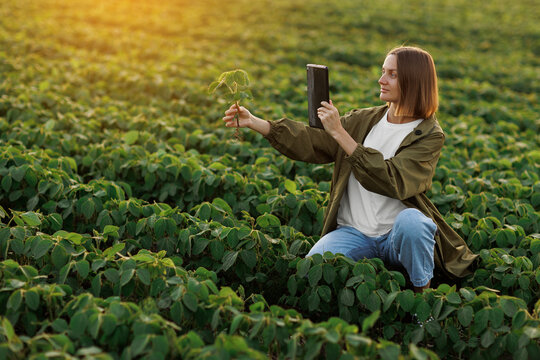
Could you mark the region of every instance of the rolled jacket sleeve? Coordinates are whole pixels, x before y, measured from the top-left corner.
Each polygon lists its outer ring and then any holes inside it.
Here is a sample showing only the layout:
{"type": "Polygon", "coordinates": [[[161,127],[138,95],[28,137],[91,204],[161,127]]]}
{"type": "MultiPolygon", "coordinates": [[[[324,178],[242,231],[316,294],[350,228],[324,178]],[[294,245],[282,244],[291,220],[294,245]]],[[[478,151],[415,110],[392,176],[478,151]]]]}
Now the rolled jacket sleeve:
{"type": "Polygon", "coordinates": [[[367,190],[390,197],[403,200],[424,192],[430,188],[435,169],[444,141],[444,134],[440,132],[434,132],[416,141],[402,149],[393,157],[385,160],[380,152],[374,149],[358,144],[354,152],[349,156],[345,155],[345,160],[350,163],[354,176],[367,190]]]}
{"type": "MultiPolygon", "coordinates": [[[[339,147],[336,141],[323,129],[313,128],[304,123],[285,118],[274,121],[269,121],[271,127],[269,133],[265,138],[269,141],[270,145],[284,155],[294,160],[298,160],[311,163],[330,163],[335,161],[339,147]]],[[[342,124],[346,116],[341,116],[342,124]]]]}

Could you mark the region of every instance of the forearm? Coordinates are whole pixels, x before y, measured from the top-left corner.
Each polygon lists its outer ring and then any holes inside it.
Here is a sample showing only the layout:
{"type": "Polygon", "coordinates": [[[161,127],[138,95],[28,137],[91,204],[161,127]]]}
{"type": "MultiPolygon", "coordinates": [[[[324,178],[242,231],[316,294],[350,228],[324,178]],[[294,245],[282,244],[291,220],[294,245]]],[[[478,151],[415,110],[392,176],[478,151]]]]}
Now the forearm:
{"type": "Polygon", "coordinates": [[[251,122],[248,126],[249,128],[258,132],[264,136],[267,136],[270,132],[270,123],[266,120],[257,117],[253,115],[251,115],[251,122]]]}
{"type": "Polygon", "coordinates": [[[349,156],[352,155],[358,145],[358,144],[342,126],[339,130],[332,134],[331,135],[340,146],[349,156]]]}

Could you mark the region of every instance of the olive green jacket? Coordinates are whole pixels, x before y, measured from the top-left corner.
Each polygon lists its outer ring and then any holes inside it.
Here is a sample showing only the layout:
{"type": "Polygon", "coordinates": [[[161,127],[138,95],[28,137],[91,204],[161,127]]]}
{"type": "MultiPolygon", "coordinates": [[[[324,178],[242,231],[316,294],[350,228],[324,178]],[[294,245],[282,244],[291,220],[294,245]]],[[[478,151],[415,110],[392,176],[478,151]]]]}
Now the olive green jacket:
{"type": "Polygon", "coordinates": [[[434,221],[438,229],[435,236],[436,243],[435,252],[435,266],[451,278],[462,277],[470,273],[469,266],[478,255],[472,253],[462,238],[446,223],[441,215],[425,194],[431,186],[432,179],[444,140],[444,134],[435,116],[425,119],[409,134],[404,139],[397,150],[394,157],[384,160],[383,155],[378,151],[362,145],[371,128],[382,118],[388,106],[384,105],[370,108],[352,110],[340,118],[343,128],[359,143],[350,157],[329,134],[322,129],[312,128],[305,124],[285,118],[275,121],[270,121],[271,126],[270,131],[266,138],[274,148],[291,159],[314,163],[335,163],[329,200],[325,213],[322,234],[323,235],[337,228],[337,216],[341,198],[346,189],[351,171],[364,188],[373,192],[401,200],[405,206],[417,209],[434,221]]]}

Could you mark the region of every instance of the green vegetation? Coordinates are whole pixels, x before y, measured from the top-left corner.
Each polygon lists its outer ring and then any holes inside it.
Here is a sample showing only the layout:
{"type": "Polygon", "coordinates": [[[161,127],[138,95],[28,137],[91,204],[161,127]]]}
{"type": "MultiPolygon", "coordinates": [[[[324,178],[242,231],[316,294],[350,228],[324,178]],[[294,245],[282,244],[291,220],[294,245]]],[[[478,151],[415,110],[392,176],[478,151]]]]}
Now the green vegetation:
{"type": "Polygon", "coordinates": [[[538,6],[532,1],[488,1],[472,4],[464,0],[362,2],[357,0],[324,1],[276,0],[127,1],[5,0],[0,3],[0,358],[160,359],[171,358],[383,358],[438,358],[515,359],[540,358],[540,172],[539,127],[540,99],[538,6]],[[354,262],[340,255],[303,257],[319,238],[333,167],[295,162],[280,155],[259,135],[242,129],[244,141],[235,141],[221,119],[231,100],[208,94],[208,85],[227,69],[244,69],[251,75],[253,97],[245,106],[260,118],[275,119],[285,116],[307,123],[306,63],[322,63],[330,66],[331,98],[342,115],[352,109],[379,104],[377,79],[387,50],[403,43],[420,46],[433,53],[440,79],[440,121],[447,137],[429,195],[449,223],[480,257],[472,275],[455,284],[439,277],[424,294],[414,294],[404,272],[386,267],[377,259],[354,262]]]}
{"type": "MultiPolygon", "coordinates": [[[[246,71],[239,69],[222,73],[217,80],[213,82],[209,85],[208,92],[213,94],[219,87],[225,87],[230,91],[226,94],[230,100],[234,101],[237,111],[240,112],[239,103],[240,99],[246,99],[252,97],[251,91],[248,89],[249,85],[249,77],[246,71]]],[[[239,129],[239,117],[237,112],[234,118],[236,121],[237,128],[235,134],[236,139],[241,140],[239,129]]]]}

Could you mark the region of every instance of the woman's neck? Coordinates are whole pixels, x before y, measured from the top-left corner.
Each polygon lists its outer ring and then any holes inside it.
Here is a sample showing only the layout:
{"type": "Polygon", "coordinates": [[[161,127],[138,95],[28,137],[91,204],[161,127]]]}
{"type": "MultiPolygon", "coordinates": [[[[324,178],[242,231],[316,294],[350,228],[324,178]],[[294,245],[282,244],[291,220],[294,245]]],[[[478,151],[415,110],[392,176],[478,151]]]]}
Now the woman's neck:
{"type": "Polygon", "coordinates": [[[398,124],[402,124],[414,121],[416,119],[415,117],[403,116],[398,116],[394,115],[396,110],[397,106],[395,103],[391,103],[388,111],[387,118],[388,122],[398,124]]]}

